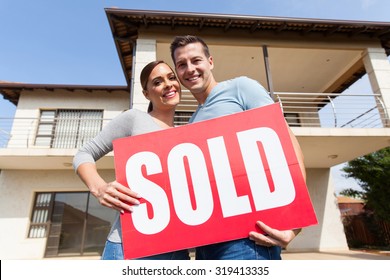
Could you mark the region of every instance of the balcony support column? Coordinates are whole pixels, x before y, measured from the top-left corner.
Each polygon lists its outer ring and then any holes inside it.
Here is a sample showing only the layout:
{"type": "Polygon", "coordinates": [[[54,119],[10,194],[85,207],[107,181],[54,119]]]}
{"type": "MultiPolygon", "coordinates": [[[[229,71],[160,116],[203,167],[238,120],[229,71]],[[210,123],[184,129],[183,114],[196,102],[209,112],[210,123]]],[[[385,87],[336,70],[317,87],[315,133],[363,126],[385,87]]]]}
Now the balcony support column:
{"type": "Polygon", "coordinates": [[[348,251],[348,246],[336,199],[334,185],[331,173],[330,168],[307,168],[307,185],[308,189],[318,221],[318,225],[311,226],[304,228],[300,234],[291,242],[286,250],[292,252],[297,251],[335,251],[339,250],[344,251],[348,251]]]}
{"type": "MultiPolygon", "coordinates": [[[[390,111],[390,64],[385,52],[383,48],[367,48],[363,54],[363,60],[367,74],[374,94],[379,94],[382,98],[383,104],[387,113],[383,111],[381,104],[377,101],[377,105],[383,121],[385,126],[386,125],[384,117],[389,115],[390,111]]],[[[388,122],[386,126],[390,125],[388,122]]]]}
{"type": "Polygon", "coordinates": [[[148,39],[137,39],[136,44],[135,61],[133,65],[133,83],[132,90],[133,88],[132,98],[133,96],[132,102],[133,102],[131,107],[138,109],[142,111],[147,111],[148,106],[149,102],[144,96],[142,92],[142,88],[140,80],[140,74],[143,68],[150,62],[156,60],[156,40],[148,39]]]}

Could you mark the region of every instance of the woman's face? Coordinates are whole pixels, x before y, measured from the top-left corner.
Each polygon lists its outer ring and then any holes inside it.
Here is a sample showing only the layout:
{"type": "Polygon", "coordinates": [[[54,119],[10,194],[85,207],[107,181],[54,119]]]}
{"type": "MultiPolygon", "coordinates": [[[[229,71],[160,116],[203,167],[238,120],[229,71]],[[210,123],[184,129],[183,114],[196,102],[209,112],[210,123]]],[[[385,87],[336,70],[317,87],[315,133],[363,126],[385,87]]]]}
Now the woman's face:
{"type": "Polygon", "coordinates": [[[160,63],[154,68],[149,76],[146,89],[143,92],[146,98],[152,102],[153,106],[153,110],[160,109],[171,109],[175,107],[180,101],[181,95],[181,90],[180,85],[177,79],[175,74],[172,70],[168,65],[164,63],[160,63]]]}

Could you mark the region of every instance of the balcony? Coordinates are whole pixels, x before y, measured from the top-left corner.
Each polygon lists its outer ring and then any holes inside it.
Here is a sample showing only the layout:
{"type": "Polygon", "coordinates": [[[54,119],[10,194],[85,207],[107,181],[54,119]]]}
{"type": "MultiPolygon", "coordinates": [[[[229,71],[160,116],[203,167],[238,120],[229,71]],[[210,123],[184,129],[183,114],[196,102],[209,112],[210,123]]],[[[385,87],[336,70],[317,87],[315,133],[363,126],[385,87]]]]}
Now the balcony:
{"type": "MultiPolygon", "coordinates": [[[[306,167],[316,168],[333,166],[390,145],[390,136],[388,108],[386,108],[379,95],[345,94],[275,93],[275,100],[279,102],[286,119],[299,141],[305,156],[306,167]]],[[[89,135],[85,124],[83,130],[71,129],[58,131],[55,127],[44,131],[45,141],[37,141],[38,127],[42,120],[31,118],[1,118],[0,123],[0,169],[71,169],[72,158],[80,146],[95,135],[89,135]]],[[[177,125],[186,124],[196,105],[185,93],[184,102],[179,106],[175,121],[177,125]]],[[[98,162],[98,168],[113,169],[113,155],[111,153],[98,162]]],[[[107,123],[110,119],[84,119],[83,121],[107,123]]],[[[57,119],[55,123],[59,123],[62,119],[57,119]]],[[[69,117],[66,121],[73,121],[69,117]]]]}
{"type": "Polygon", "coordinates": [[[334,94],[304,93],[280,93],[275,93],[275,99],[280,103],[286,119],[291,127],[310,127],[333,128],[381,128],[390,127],[389,116],[380,95],[372,94],[334,94]]]}

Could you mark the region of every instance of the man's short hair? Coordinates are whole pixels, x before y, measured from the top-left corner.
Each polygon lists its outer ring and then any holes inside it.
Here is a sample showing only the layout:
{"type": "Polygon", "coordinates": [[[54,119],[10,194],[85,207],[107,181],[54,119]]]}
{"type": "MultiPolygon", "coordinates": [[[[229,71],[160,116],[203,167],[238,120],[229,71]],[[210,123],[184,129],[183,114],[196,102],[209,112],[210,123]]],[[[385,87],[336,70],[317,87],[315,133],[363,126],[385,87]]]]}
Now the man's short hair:
{"type": "Polygon", "coordinates": [[[170,46],[171,56],[174,63],[175,63],[175,61],[174,54],[177,48],[186,46],[187,45],[193,43],[201,43],[203,47],[204,54],[208,59],[210,56],[210,52],[208,47],[206,43],[200,37],[192,35],[185,35],[183,36],[176,36],[172,42],[170,46]]]}

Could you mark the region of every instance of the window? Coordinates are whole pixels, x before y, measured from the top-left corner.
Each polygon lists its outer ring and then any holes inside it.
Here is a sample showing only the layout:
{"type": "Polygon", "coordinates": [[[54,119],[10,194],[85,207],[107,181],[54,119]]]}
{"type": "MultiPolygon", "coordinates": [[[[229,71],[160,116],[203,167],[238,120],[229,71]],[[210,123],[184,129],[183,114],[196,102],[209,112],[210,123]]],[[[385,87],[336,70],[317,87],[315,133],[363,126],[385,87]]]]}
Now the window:
{"type": "Polygon", "coordinates": [[[192,115],[196,110],[198,106],[198,102],[197,101],[191,93],[187,90],[182,90],[181,102],[177,105],[174,118],[174,122],[175,126],[179,126],[187,124],[189,120],[192,115]]]}
{"type": "Polygon", "coordinates": [[[30,238],[41,238],[46,237],[46,235],[49,223],[48,222],[49,214],[51,207],[52,197],[53,193],[41,193],[36,195],[35,200],[31,221],[30,228],[28,236],[30,238]]]}
{"type": "Polygon", "coordinates": [[[35,145],[40,146],[51,146],[53,136],[54,132],[55,122],[55,116],[56,112],[54,111],[41,111],[40,124],[39,122],[38,128],[35,145]]]}
{"type": "Polygon", "coordinates": [[[101,255],[108,234],[115,216],[116,212],[110,209],[101,206],[95,198],[88,192],[59,192],[57,193],[37,193],[31,219],[29,238],[40,238],[47,237],[45,257],[71,256],[90,255],[101,255]]]}
{"type": "Polygon", "coordinates": [[[102,124],[103,110],[83,110],[59,109],[57,110],[43,110],[42,109],[35,142],[35,146],[44,146],[54,148],[78,148],[91,139],[101,130],[102,124]]]}
{"type": "Polygon", "coordinates": [[[174,118],[174,122],[175,126],[179,126],[187,124],[193,113],[194,112],[182,111],[176,111],[175,114],[174,118]]]}
{"type": "Polygon", "coordinates": [[[300,123],[299,114],[297,113],[284,113],[284,116],[287,122],[290,127],[297,127],[301,126],[300,123]]]}

